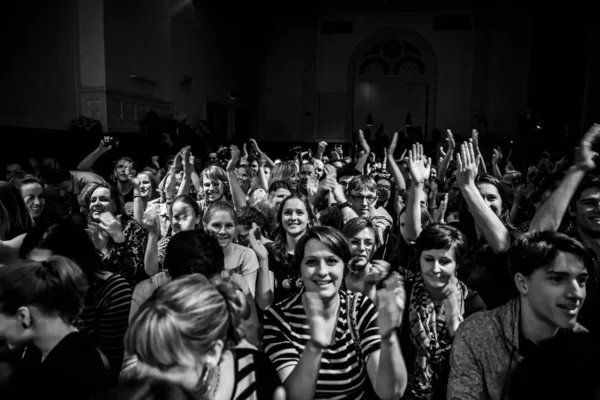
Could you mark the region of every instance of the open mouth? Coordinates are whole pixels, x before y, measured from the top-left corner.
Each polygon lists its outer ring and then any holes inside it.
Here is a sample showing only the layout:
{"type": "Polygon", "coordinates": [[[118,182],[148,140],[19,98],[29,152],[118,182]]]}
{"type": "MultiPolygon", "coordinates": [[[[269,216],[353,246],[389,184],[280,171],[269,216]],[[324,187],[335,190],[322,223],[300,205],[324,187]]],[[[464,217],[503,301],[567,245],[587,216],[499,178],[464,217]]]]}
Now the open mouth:
{"type": "Polygon", "coordinates": [[[580,307],[577,305],[560,305],[559,303],[558,307],[563,310],[568,314],[571,316],[576,316],[578,313],[580,307]]]}
{"type": "Polygon", "coordinates": [[[316,283],[315,284],[321,287],[325,287],[331,284],[333,282],[329,280],[316,280],[312,282],[316,283]]]}

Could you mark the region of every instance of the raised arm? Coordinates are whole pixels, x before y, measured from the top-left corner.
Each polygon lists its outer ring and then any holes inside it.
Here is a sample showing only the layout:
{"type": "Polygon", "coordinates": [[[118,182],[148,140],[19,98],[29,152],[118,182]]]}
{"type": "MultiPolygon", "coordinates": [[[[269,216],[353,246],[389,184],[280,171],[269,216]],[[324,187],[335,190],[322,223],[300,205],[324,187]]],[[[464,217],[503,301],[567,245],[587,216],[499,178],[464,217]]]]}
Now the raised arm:
{"type": "Polygon", "coordinates": [[[421,208],[420,201],[423,193],[425,181],[429,179],[431,168],[431,158],[426,158],[423,152],[423,146],[418,143],[412,146],[412,150],[409,153],[409,165],[412,182],[411,192],[409,197],[407,206],[406,229],[405,241],[415,241],[420,234],[422,229],[421,222],[421,208]]]}
{"type": "Polygon", "coordinates": [[[457,183],[460,189],[477,226],[481,231],[487,242],[495,253],[503,253],[507,251],[510,245],[510,236],[508,231],[499,218],[490,207],[486,204],[475,183],[475,179],[478,174],[479,164],[479,160],[475,155],[472,142],[461,144],[461,152],[457,156],[457,161],[458,171],[456,177],[457,183]]]}
{"type": "Polygon", "coordinates": [[[369,157],[371,150],[369,145],[364,137],[364,134],[362,130],[358,130],[358,140],[364,152],[364,154],[358,161],[355,167],[355,169],[359,171],[362,174],[364,174],[365,165],[369,157]]]}
{"type": "Polygon", "coordinates": [[[447,170],[453,157],[455,148],[455,141],[452,133],[450,129],[447,129],[447,136],[446,140],[448,143],[448,150],[445,154],[443,148],[440,148],[440,150],[444,156],[439,166],[437,175],[439,182],[444,183],[447,170]]]}
{"type": "Polygon", "coordinates": [[[108,152],[112,149],[111,142],[113,141],[113,137],[105,136],[101,141],[98,147],[78,164],[77,170],[84,171],[93,172],[93,166],[101,156],[108,152]]]}
{"type": "MultiPolygon", "coordinates": [[[[395,160],[394,154],[397,146],[398,136],[398,132],[394,132],[392,140],[389,147],[386,152],[387,160],[387,165],[391,171],[390,171],[396,183],[398,189],[398,193],[401,193],[406,190],[406,183],[404,177],[397,164],[395,160]]],[[[403,154],[401,158],[405,157],[403,152],[403,154]]]]}
{"type": "Polygon", "coordinates": [[[531,223],[529,231],[540,230],[550,230],[555,231],[558,229],[571,200],[578,186],[588,172],[594,169],[596,165],[594,159],[598,155],[592,150],[592,146],[600,137],[600,124],[594,124],[587,132],[584,136],[575,152],[575,163],[566,173],[564,178],[548,200],[536,214],[531,223]]]}
{"type": "Polygon", "coordinates": [[[240,151],[237,145],[231,145],[231,158],[228,163],[226,169],[228,180],[232,195],[232,198],[235,210],[238,210],[247,205],[246,199],[246,195],[243,191],[239,182],[237,178],[236,169],[237,164],[240,158],[240,151]]]}

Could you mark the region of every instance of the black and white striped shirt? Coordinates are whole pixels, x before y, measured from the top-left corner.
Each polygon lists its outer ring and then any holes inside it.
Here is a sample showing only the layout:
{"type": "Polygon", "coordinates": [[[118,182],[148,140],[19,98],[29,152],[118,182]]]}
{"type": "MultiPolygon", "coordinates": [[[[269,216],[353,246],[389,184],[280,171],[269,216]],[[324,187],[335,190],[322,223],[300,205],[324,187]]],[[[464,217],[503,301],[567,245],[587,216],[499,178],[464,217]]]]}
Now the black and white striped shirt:
{"type": "MultiPolygon", "coordinates": [[[[380,349],[381,339],[377,322],[377,311],[373,302],[367,297],[356,293],[356,321],[361,351],[365,361],[360,364],[350,330],[350,311],[348,310],[346,293],[340,289],[340,307],[334,341],[330,348],[324,350],[321,362],[314,399],[363,399],[365,379],[368,379],[365,366],[369,356],[380,349]]],[[[307,342],[310,338],[308,320],[302,304],[302,292],[275,305],[266,312],[263,339],[266,352],[278,372],[287,367],[297,365],[307,342]]]]}

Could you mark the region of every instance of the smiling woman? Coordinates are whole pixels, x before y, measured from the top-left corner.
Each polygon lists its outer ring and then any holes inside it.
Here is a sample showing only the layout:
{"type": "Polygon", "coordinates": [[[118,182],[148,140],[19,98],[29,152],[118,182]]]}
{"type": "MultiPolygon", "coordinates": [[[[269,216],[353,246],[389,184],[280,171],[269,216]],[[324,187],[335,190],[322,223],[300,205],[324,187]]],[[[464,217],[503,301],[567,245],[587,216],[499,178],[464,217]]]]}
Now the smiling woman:
{"type": "Polygon", "coordinates": [[[388,303],[390,291],[382,290],[379,312],[368,297],[358,293],[353,294],[342,289],[346,264],[350,261],[351,252],[345,237],[333,228],[320,226],[309,229],[296,244],[294,265],[300,272],[305,287],[300,293],[279,303],[267,310],[263,337],[266,353],[270,357],[282,380],[291,399],[328,399],[365,398],[366,393],[374,392],[380,399],[400,398],[406,385],[406,372],[403,358],[394,332],[401,318],[401,312],[395,301],[388,303]]]}

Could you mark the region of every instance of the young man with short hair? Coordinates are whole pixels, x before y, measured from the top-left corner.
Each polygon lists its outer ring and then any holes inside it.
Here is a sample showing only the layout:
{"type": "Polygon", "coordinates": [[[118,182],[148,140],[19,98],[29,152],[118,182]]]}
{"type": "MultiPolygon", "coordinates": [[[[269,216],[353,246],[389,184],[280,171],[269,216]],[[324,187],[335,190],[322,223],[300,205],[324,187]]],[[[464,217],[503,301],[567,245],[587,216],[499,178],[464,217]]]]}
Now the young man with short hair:
{"type": "Polygon", "coordinates": [[[558,335],[586,331],[577,321],[577,316],[586,297],[586,286],[589,274],[593,269],[593,258],[589,251],[576,240],[560,233],[536,231],[526,234],[512,245],[508,253],[512,274],[520,295],[505,305],[493,310],[475,314],[461,324],[454,339],[450,362],[451,368],[448,386],[447,398],[464,400],[473,399],[505,399],[509,387],[511,374],[519,364],[540,342],[558,335]]]}

